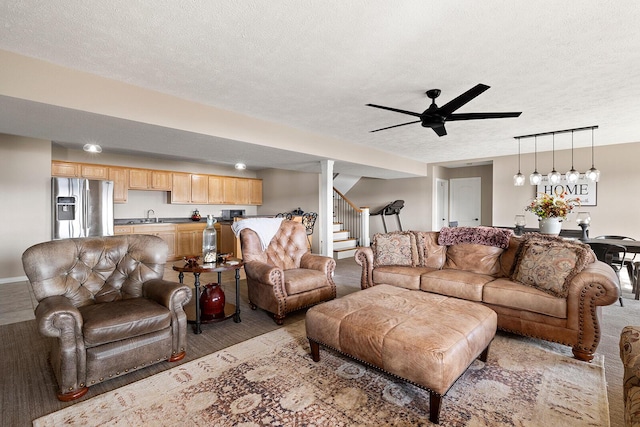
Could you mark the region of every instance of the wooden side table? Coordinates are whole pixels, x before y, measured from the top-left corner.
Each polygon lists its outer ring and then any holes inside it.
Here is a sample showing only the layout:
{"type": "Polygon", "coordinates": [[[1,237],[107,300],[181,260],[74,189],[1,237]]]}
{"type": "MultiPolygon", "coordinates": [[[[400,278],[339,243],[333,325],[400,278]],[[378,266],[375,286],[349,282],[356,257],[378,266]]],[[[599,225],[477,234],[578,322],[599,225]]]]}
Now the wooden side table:
{"type": "Polygon", "coordinates": [[[241,322],[240,313],[240,291],[239,287],[240,275],[240,270],[244,265],[241,260],[231,259],[231,263],[206,263],[193,265],[180,261],[173,264],[173,270],[178,271],[179,282],[183,284],[184,273],[193,273],[195,280],[195,300],[193,305],[195,309],[194,319],[189,319],[189,309],[190,303],[184,308],[187,313],[188,323],[194,324],[194,334],[201,334],[201,323],[208,323],[219,322],[233,317],[235,323],[241,322]],[[235,305],[226,303],[224,310],[224,317],[204,320],[201,319],[200,298],[201,293],[200,288],[200,274],[203,273],[217,272],[218,283],[221,285],[221,278],[222,272],[231,270],[235,270],[235,278],[236,298],[235,305]]]}

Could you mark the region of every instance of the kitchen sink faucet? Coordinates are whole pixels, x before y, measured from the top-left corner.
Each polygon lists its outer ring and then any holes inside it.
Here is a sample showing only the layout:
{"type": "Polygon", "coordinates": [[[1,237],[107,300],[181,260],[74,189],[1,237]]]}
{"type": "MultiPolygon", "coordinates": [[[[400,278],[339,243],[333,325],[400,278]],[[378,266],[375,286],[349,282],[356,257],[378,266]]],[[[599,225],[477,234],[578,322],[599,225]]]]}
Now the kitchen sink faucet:
{"type": "Polygon", "coordinates": [[[147,219],[150,223],[151,215],[152,212],[154,217],[155,222],[158,222],[158,218],[157,217],[154,210],[153,209],[149,209],[147,212],[147,219]]]}

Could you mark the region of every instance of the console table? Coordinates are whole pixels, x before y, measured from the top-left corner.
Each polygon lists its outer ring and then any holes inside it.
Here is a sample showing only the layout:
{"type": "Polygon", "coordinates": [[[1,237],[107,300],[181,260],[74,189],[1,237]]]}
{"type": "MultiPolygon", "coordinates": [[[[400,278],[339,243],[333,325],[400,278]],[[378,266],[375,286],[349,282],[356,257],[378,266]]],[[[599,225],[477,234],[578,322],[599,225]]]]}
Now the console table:
{"type": "Polygon", "coordinates": [[[192,299],[193,305],[189,302],[185,308],[187,315],[188,323],[194,324],[194,334],[201,334],[201,323],[207,323],[218,322],[232,318],[236,324],[241,322],[240,313],[240,291],[239,287],[240,277],[240,270],[244,265],[241,260],[230,260],[232,263],[218,263],[190,264],[180,261],[173,264],[173,270],[180,272],[178,276],[180,284],[183,284],[184,273],[193,273],[195,280],[194,284],[195,288],[195,301],[192,299]],[[236,291],[235,305],[227,303],[224,309],[224,317],[204,320],[201,319],[200,304],[200,274],[205,273],[216,272],[218,282],[221,286],[221,276],[223,271],[235,270],[235,293],[236,291]],[[193,319],[189,318],[191,306],[195,308],[193,319]]]}

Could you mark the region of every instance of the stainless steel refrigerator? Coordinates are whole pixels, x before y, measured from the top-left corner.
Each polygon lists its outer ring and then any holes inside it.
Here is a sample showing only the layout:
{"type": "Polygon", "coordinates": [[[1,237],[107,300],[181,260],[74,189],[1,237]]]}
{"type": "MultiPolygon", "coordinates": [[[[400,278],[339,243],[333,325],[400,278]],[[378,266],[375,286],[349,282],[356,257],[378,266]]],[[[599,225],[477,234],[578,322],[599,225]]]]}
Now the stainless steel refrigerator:
{"type": "Polygon", "coordinates": [[[113,181],[90,180],[81,178],[72,178],[52,177],[52,184],[52,239],[58,239],[78,237],[105,236],[113,235],[113,181]]]}

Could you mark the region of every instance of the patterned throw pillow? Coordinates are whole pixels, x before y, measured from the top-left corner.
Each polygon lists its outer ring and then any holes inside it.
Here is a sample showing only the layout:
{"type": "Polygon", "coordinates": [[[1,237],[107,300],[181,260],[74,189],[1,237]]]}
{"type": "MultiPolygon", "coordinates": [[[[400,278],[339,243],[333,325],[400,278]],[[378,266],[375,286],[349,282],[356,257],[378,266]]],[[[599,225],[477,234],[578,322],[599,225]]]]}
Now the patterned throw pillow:
{"type": "Polygon", "coordinates": [[[393,232],[384,234],[378,233],[374,235],[372,247],[374,258],[374,267],[385,266],[409,266],[414,267],[418,265],[418,254],[416,244],[416,239],[413,233],[409,232],[393,232]]]}
{"type": "Polygon", "coordinates": [[[587,245],[573,241],[566,241],[558,238],[530,237],[520,246],[520,251],[516,257],[516,267],[513,274],[512,279],[524,284],[538,289],[559,298],[566,298],[568,293],[568,286],[571,281],[588,263],[593,262],[592,254],[587,245]]]}

